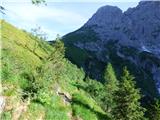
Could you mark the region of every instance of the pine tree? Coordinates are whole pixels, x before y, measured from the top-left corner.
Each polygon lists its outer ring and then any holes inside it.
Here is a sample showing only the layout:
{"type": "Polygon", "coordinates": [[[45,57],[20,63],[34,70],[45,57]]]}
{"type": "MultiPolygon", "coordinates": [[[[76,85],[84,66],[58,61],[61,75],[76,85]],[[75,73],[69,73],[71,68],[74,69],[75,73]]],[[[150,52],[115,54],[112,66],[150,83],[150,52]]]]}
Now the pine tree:
{"type": "Polygon", "coordinates": [[[159,100],[157,99],[155,100],[153,101],[155,102],[150,103],[149,107],[147,109],[147,116],[149,119],[150,120],[160,120],[160,98],[159,100]]]}
{"type": "Polygon", "coordinates": [[[115,95],[116,107],[114,109],[114,116],[115,120],[143,120],[144,118],[144,113],[145,109],[142,107],[141,106],[139,100],[141,99],[140,90],[135,88],[135,83],[134,78],[128,71],[126,67],[125,68],[123,72],[123,75],[121,79],[122,80],[119,86],[119,90],[117,91],[115,95]]]}
{"type": "Polygon", "coordinates": [[[113,92],[117,90],[118,88],[118,81],[115,74],[114,70],[111,63],[108,63],[108,65],[106,67],[104,75],[105,85],[110,91],[111,92],[113,92]]]}
{"type": "Polygon", "coordinates": [[[156,100],[154,107],[153,105],[154,111],[154,115],[152,120],[160,120],[160,100],[156,100]]]}
{"type": "Polygon", "coordinates": [[[104,103],[105,101],[104,110],[107,112],[111,112],[114,106],[115,106],[114,97],[115,92],[118,90],[118,81],[115,74],[114,70],[110,62],[106,67],[104,74],[104,78],[105,82],[104,84],[105,88],[105,98],[104,103]]]}

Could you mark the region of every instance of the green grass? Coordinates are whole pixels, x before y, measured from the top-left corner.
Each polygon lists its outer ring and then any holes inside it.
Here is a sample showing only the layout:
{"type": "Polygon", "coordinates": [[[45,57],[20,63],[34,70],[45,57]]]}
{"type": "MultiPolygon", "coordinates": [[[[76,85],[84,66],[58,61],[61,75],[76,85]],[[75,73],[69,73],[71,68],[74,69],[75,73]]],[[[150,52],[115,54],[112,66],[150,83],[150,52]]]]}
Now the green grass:
{"type": "Polygon", "coordinates": [[[78,119],[79,117],[82,118],[84,120],[98,120],[98,118],[96,114],[89,109],[85,109],[87,108],[82,105],[77,104],[73,104],[73,108],[74,114],[78,119]]]}
{"type": "MultiPolygon", "coordinates": [[[[99,114],[104,114],[103,110],[99,107],[96,103],[85,91],[81,90],[79,91],[78,89],[74,84],[78,82],[83,82],[85,75],[84,71],[81,69],[79,69],[65,58],[60,58],[60,54],[54,47],[50,46],[47,42],[40,40],[28,33],[15,27],[8,23],[3,20],[0,20],[1,24],[2,48],[2,54],[1,59],[2,63],[1,66],[2,82],[3,90],[2,95],[8,98],[6,102],[6,107],[11,107],[12,109],[5,110],[1,118],[3,120],[11,120],[13,117],[12,111],[18,108],[17,104],[25,104],[30,98],[30,102],[26,109],[26,111],[21,113],[20,120],[28,119],[33,120],[39,119],[48,120],[69,120],[68,113],[74,111],[75,105],[74,101],[67,104],[69,105],[64,104],[64,98],[56,93],[58,92],[54,88],[55,86],[60,88],[62,92],[67,93],[71,96],[78,93],[80,94],[75,98],[81,103],[87,102],[85,104],[89,108],[76,107],[76,111],[92,111],[88,114],[88,118],[92,119],[99,119],[96,112],[101,113],[99,114]],[[53,61],[48,61],[49,56],[53,57],[53,61]],[[55,54],[51,56],[53,52],[55,54]]],[[[87,117],[84,113],[82,117],[87,118],[87,117]]]]}
{"type": "Polygon", "coordinates": [[[12,118],[12,116],[11,111],[6,111],[8,112],[3,112],[2,115],[1,119],[2,118],[1,120],[11,120],[12,118]]]}
{"type": "Polygon", "coordinates": [[[42,104],[35,103],[31,103],[28,107],[27,111],[23,113],[21,117],[20,116],[20,120],[30,119],[31,120],[42,119],[40,118],[44,119],[45,115],[45,110],[44,106],[40,105],[42,104]]]}
{"type": "Polygon", "coordinates": [[[81,93],[77,93],[73,94],[73,102],[75,102],[75,103],[83,105],[87,107],[95,112],[102,114],[106,114],[105,113],[101,108],[102,107],[98,107],[100,106],[91,98],[92,97],[88,95],[84,92],[79,92],[81,93]]]}

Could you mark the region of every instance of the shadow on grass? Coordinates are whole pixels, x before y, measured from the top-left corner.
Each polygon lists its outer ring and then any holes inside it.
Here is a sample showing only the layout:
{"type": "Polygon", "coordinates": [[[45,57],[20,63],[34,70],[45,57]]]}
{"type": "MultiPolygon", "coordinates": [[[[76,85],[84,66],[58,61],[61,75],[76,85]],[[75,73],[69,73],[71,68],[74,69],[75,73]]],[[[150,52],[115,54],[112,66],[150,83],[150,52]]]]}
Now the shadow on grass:
{"type": "MultiPolygon", "coordinates": [[[[92,112],[96,114],[100,120],[111,120],[109,116],[109,114],[108,116],[106,112],[106,114],[98,111],[96,110],[95,109],[95,108],[90,106],[87,104],[86,104],[83,102],[79,100],[73,98],[72,101],[72,103],[70,104],[75,105],[73,104],[79,105],[85,108],[90,110],[92,112]]],[[[73,112],[74,114],[74,111],[73,112]]]]}

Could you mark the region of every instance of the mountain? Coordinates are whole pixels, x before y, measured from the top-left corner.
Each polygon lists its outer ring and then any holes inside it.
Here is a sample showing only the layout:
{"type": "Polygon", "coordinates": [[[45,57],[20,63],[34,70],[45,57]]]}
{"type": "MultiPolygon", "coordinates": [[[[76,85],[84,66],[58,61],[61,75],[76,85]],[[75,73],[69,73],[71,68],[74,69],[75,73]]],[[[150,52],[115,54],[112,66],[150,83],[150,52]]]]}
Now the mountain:
{"type": "Polygon", "coordinates": [[[116,71],[117,76],[119,76],[123,67],[127,66],[128,68],[135,77],[137,82],[137,86],[140,87],[143,93],[144,94],[151,97],[158,97],[160,94],[160,1],[140,1],[137,7],[131,8],[124,12],[116,6],[109,6],[107,5],[100,8],[97,11],[81,28],[75,31],[64,36],[63,39],[66,49],[66,57],[74,63],[83,68],[88,76],[89,76],[100,81],[103,81],[104,68],[108,62],[112,63],[116,71]]]}
{"type": "Polygon", "coordinates": [[[77,86],[84,86],[87,84],[84,82],[85,76],[84,70],[79,69],[69,61],[65,58],[63,53],[64,49],[63,44],[59,41],[55,42],[53,46],[49,45],[46,41],[40,39],[32,34],[25,31],[19,29],[3,20],[0,20],[1,27],[0,28],[1,41],[2,45],[1,52],[1,77],[2,89],[0,85],[0,89],[0,108],[0,119],[3,120],[53,120],[87,120],[91,119],[94,120],[98,120],[107,119],[108,117],[107,113],[103,111],[100,105],[93,99],[89,93],[77,86]]]}

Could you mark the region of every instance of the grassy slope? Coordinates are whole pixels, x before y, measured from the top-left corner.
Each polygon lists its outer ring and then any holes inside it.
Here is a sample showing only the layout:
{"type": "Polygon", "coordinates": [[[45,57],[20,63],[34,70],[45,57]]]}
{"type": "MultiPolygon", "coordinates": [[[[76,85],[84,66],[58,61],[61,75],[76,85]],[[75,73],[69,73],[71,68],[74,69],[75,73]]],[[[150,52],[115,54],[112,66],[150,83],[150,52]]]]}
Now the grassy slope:
{"type": "Polygon", "coordinates": [[[1,25],[2,49],[1,61],[2,63],[1,69],[2,75],[3,96],[6,98],[6,105],[3,113],[1,119],[4,120],[9,120],[15,118],[17,118],[21,120],[25,119],[34,120],[38,119],[53,120],[67,120],[75,118],[81,118],[84,120],[90,120],[88,119],[97,120],[102,116],[106,114],[103,111],[90,96],[86,92],[82,90],[73,85],[78,82],[83,82],[84,76],[84,72],[76,67],[75,65],[71,64],[68,60],[59,58],[59,53],[55,53],[52,57],[56,59],[53,61],[47,61],[47,58],[56,50],[45,42],[38,39],[23,31],[16,28],[3,20],[0,21],[1,25]],[[57,92],[60,92],[66,95],[69,95],[72,102],[64,102],[64,96],[58,95],[57,92]]]}

